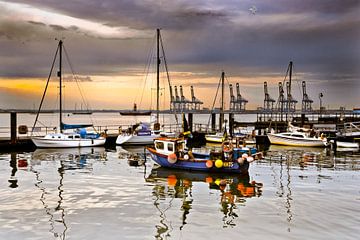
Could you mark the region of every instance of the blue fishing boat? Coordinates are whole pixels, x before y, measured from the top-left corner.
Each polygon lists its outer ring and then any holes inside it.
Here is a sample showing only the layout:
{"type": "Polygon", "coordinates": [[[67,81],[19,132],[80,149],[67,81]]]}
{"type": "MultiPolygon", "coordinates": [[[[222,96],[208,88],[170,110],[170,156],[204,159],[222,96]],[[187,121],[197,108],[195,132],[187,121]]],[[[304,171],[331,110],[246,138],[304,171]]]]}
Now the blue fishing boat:
{"type": "Polygon", "coordinates": [[[249,151],[245,154],[243,149],[239,148],[233,147],[231,141],[225,141],[222,146],[221,151],[212,151],[208,154],[193,153],[192,151],[186,149],[186,141],[182,138],[172,138],[162,137],[154,140],[154,146],[149,146],[145,149],[149,151],[154,162],[163,167],[186,170],[231,173],[241,173],[243,174],[248,172],[249,164],[257,158],[261,158],[261,154],[253,151],[249,151]]]}

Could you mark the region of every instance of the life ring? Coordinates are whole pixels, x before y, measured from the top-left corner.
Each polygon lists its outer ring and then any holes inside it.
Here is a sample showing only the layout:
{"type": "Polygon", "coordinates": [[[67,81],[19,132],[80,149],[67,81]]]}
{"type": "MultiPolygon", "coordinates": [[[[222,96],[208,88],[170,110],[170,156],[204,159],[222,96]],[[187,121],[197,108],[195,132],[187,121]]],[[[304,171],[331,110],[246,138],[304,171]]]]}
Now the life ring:
{"type": "Polygon", "coordinates": [[[173,164],[177,162],[177,157],[175,153],[170,153],[172,154],[169,154],[167,159],[170,164],[173,164]]]}

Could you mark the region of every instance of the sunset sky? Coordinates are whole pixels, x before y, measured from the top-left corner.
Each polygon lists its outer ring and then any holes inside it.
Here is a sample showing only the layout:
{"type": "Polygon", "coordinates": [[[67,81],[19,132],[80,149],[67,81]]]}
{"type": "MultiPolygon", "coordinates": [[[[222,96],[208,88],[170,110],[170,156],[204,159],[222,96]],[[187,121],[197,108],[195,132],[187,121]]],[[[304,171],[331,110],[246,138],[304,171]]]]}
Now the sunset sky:
{"type": "MultiPolygon", "coordinates": [[[[161,28],[172,85],[183,85],[186,97],[190,99],[190,85],[194,85],[196,96],[205,102],[204,107],[211,107],[221,72],[225,71],[229,83],[240,83],[242,95],[249,100],[248,108],[254,109],[263,104],[263,82],[267,80],[271,97],[278,99],[277,82],[283,81],[289,60],[294,62],[293,95],[301,104],[301,81],[307,81],[307,92],[314,101],[314,107],[319,108],[319,92],[324,93],[323,102],[326,107],[337,108],[344,106],[348,109],[360,106],[360,0],[354,0],[196,0],[76,0],[70,1],[48,0],[0,0],[0,108],[33,108],[39,104],[57,45],[55,38],[64,39],[64,44],[75,72],[79,76],[81,88],[89,105],[94,109],[118,109],[131,108],[135,100],[138,104],[142,96],[141,108],[154,107],[154,90],[154,79],[145,76],[147,60],[154,38],[156,28],[161,28]]],[[[64,89],[67,108],[74,108],[75,104],[80,105],[81,99],[76,83],[66,80],[64,89]]],[[[57,83],[54,77],[47,96],[47,108],[57,101],[57,83]]],[[[64,72],[69,80],[71,72],[66,63],[64,72]]],[[[166,88],[164,99],[169,95],[166,88]]],[[[169,106],[167,99],[165,109],[169,106]]],[[[167,84],[162,78],[162,83],[167,84]]]]}

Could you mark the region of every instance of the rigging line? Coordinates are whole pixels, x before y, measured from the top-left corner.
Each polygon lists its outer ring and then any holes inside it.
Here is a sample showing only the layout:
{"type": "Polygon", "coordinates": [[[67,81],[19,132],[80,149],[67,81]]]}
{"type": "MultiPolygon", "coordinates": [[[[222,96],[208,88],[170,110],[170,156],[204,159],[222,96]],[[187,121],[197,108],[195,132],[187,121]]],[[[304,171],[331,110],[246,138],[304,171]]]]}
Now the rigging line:
{"type": "MultiPolygon", "coordinates": [[[[168,84],[169,88],[169,92],[170,90],[171,84],[169,72],[165,53],[163,43],[161,33],[160,36],[160,40],[162,52],[164,60],[164,64],[167,76],[168,84]]],[[[177,124],[179,124],[177,115],[176,110],[177,109],[172,110],[174,111],[175,119],[177,124]]]]}
{"type": "MultiPolygon", "coordinates": [[[[143,82],[143,86],[140,101],[140,107],[142,102],[144,94],[144,91],[146,87],[147,77],[148,79],[149,69],[151,64],[151,60],[154,54],[154,48],[156,36],[155,34],[152,40],[148,49],[149,49],[147,56],[146,63],[148,63],[144,66],[143,75],[144,77],[143,82]]],[[[135,97],[134,102],[138,101],[137,100],[138,94],[136,94],[135,97]]]]}
{"type": "MultiPolygon", "coordinates": [[[[213,112],[216,101],[220,86],[221,80],[221,76],[218,83],[216,94],[213,102],[213,104],[211,109],[211,113],[212,113],[213,112]]],[[[209,127],[211,116],[211,114],[210,114],[208,121],[207,128],[209,127]]]]}
{"type": "Polygon", "coordinates": [[[33,131],[35,127],[38,120],[39,114],[41,110],[42,105],[44,100],[49,83],[52,73],[55,63],[58,52],[59,52],[60,44],[59,44],[56,50],[55,54],[50,71],[45,88],[39,107],[35,120],[35,121],[32,128],[31,135],[31,136],[33,135],[33,131]]]}
{"type": "Polygon", "coordinates": [[[76,75],[72,64],[70,60],[69,56],[65,47],[64,45],[64,49],[65,55],[67,60],[71,71],[76,83],[80,93],[82,100],[85,105],[88,111],[89,109],[89,103],[88,105],[87,100],[83,93],[81,88],[79,84],[79,81],[77,75],[76,75]]]}

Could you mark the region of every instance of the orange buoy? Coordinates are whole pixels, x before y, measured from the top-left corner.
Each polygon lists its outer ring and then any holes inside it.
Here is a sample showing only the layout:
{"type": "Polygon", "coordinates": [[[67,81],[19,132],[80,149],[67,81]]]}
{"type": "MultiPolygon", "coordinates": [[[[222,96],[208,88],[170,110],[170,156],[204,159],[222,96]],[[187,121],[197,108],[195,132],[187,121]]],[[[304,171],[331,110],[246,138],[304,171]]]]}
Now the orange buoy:
{"type": "Polygon", "coordinates": [[[213,161],[211,160],[207,160],[206,163],[206,167],[208,168],[212,168],[213,166],[213,161]]]}
{"type": "Polygon", "coordinates": [[[170,153],[172,154],[169,154],[167,159],[170,164],[173,164],[177,162],[177,157],[175,153],[170,153]]]}

